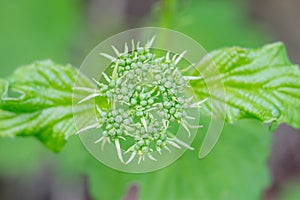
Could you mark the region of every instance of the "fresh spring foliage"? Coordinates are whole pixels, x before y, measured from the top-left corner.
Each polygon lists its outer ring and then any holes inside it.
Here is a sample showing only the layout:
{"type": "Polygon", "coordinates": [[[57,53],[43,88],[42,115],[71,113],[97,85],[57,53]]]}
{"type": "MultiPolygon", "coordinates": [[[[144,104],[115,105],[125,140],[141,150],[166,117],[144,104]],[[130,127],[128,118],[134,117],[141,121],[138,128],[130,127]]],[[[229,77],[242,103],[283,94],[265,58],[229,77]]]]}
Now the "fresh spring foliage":
{"type": "MultiPolygon", "coordinates": [[[[270,148],[270,141],[271,135],[257,122],[240,122],[230,125],[226,125],[214,150],[206,159],[197,160],[197,151],[187,151],[184,156],[171,166],[158,172],[145,174],[139,176],[121,173],[101,165],[90,156],[81,145],[78,137],[71,137],[65,149],[55,159],[59,160],[58,164],[63,166],[62,176],[72,173],[71,177],[76,177],[88,174],[90,191],[95,199],[120,199],[130,184],[140,184],[140,199],[168,199],[172,200],[191,199],[221,199],[225,198],[235,200],[245,199],[249,200],[261,199],[261,191],[271,182],[267,171],[266,162],[270,148]]],[[[29,0],[22,2],[3,1],[1,5],[2,23],[1,39],[2,48],[2,65],[0,69],[2,77],[10,73],[12,66],[16,66],[34,59],[51,58],[63,64],[68,59],[66,42],[76,31],[69,27],[78,21],[74,11],[77,4],[70,0],[65,6],[61,6],[62,2],[58,0],[45,2],[36,0],[29,0]],[[54,17],[46,17],[55,12],[54,17]],[[5,2],[11,6],[3,6],[5,2]],[[69,10],[73,10],[73,14],[69,14],[69,10]],[[10,17],[13,12],[15,17],[10,17]],[[13,29],[15,34],[10,34],[13,29]],[[63,43],[61,47],[56,46],[63,43]],[[60,9],[59,14],[56,9],[60,9]],[[43,35],[39,33],[43,30],[43,35]]],[[[191,0],[188,8],[182,6],[168,17],[177,17],[169,28],[175,29],[190,36],[195,39],[208,49],[212,50],[220,47],[236,45],[251,47],[256,47],[270,40],[262,39],[262,33],[246,19],[244,9],[241,9],[240,1],[203,1],[191,0]]],[[[51,153],[40,154],[40,147],[34,139],[25,139],[18,137],[13,140],[5,139],[0,139],[1,156],[1,171],[6,177],[8,173],[19,174],[29,171],[38,174],[37,166],[41,160],[46,160],[51,153]]],[[[204,128],[199,133],[193,146],[198,148],[207,124],[203,122],[204,128]]],[[[92,38],[97,41],[104,38],[92,38]]],[[[154,17],[159,16],[160,13],[155,13],[154,17]]],[[[124,24],[123,21],[116,24],[124,24]]],[[[82,50],[83,43],[79,48],[82,50]]]]}
{"type": "MultiPolygon", "coordinates": [[[[276,43],[267,45],[260,49],[248,49],[237,47],[227,48],[211,52],[208,59],[203,59],[198,68],[210,68],[214,67],[210,59],[214,61],[220,73],[220,79],[223,81],[226,93],[225,102],[227,106],[226,120],[231,123],[241,119],[249,118],[253,118],[265,123],[273,123],[276,125],[282,123],[286,123],[296,128],[300,128],[300,71],[298,66],[291,63],[288,58],[283,43],[276,43]]],[[[201,98],[209,97],[209,92],[205,88],[205,84],[216,81],[217,77],[207,77],[205,81],[201,80],[197,81],[191,83],[197,94],[201,98]]],[[[209,102],[206,102],[203,106],[206,112],[211,112],[209,102]]],[[[220,102],[225,100],[217,96],[213,96],[213,98],[220,102]]]]}
{"type": "MultiPolygon", "coordinates": [[[[226,94],[227,115],[226,118],[228,122],[232,122],[245,118],[253,118],[265,122],[287,123],[297,128],[300,128],[299,120],[300,118],[300,71],[297,66],[290,63],[287,58],[283,45],[280,43],[275,43],[264,47],[260,49],[246,49],[237,47],[231,48],[227,48],[212,52],[210,55],[215,62],[225,86],[226,94]]],[[[0,80],[0,91],[1,95],[0,104],[0,137],[35,136],[49,148],[54,151],[60,151],[69,137],[75,133],[74,123],[72,117],[72,99],[73,85],[78,74],[79,76],[79,81],[83,81],[86,85],[93,84],[75,69],[68,65],[66,66],[57,65],[50,61],[43,61],[34,63],[28,66],[21,67],[11,76],[5,80],[0,80]]],[[[195,80],[190,82],[200,99],[208,98],[209,94],[203,81],[199,80],[195,80]]],[[[198,67],[211,67],[205,58],[198,67]]],[[[205,104],[204,111],[209,112],[209,104],[205,104]]],[[[84,107],[81,109],[75,109],[84,112],[84,107]]],[[[213,76],[208,80],[214,80],[213,76]]],[[[82,95],[82,100],[86,97],[82,95]]]]}
{"type": "Polygon", "coordinates": [[[0,136],[12,138],[16,136],[34,136],[46,145],[50,149],[56,152],[60,151],[69,137],[75,133],[75,129],[72,110],[72,88],[78,74],[78,80],[88,84],[90,83],[85,77],[77,73],[77,70],[69,65],[64,66],[58,65],[50,61],[44,61],[40,62],[36,62],[30,65],[21,67],[12,74],[8,79],[0,81],[0,92],[1,96],[0,105],[0,136]]]}

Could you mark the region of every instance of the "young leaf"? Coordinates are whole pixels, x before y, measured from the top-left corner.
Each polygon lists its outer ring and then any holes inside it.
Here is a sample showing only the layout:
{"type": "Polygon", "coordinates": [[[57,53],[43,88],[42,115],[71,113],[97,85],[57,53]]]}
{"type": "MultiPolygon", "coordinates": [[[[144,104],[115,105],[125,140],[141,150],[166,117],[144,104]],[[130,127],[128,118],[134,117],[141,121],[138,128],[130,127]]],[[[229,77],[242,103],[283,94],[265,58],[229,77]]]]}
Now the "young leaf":
{"type": "MultiPolygon", "coordinates": [[[[72,98],[73,86],[77,77],[77,70],[69,65],[65,66],[58,65],[50,61],[37,62],[27,66],[21,67],[10,77],[6,80],[0,80],[0,137],[29,136],[34,136],[46,145],[50,149],[56,152],[61,150],[69,136],[75,133],[75,128],[73,119],[72,104],[72,98]]],[[[79,75],[78,80],[86,83],[90,83],[83,75],[79,75]]]]}
{"type": "MultiPolygon", "coordinates": [[[[210,96],[205,84],[213,84],[214,81],[223,81],[225,87],[226,95],[225,99],[215,96],[211,97],[222,103],[226,103],[227,107],[226,119],[230,122],[234,122],[240,119],[249,118],[255,118],[266,123],[270,122],[287,123],[297,128],[300,128],[300,73],[298,66],[291,64],[287,59],[283,45],[279,42],[256,50],[246,49],[235,47],[215,51],[210,54],[211,58],[215,62],[220,73],[220,77],[203,77],[206,79],[190,81],[199,99],[204,99],[210,96]]],[[[73,114],[83,113],[85,109],[80,107],[82,105],[76,105],[72,113],[72,100],[73,88],[78,72],[70,66],[63,66],[57,65],[49,61],[35,63],[31,65],[19,68],[11,77],[6,80],[0,80],[0,137],[29,136],[34,136],[43,142],[46,146],[54,151],[59,151],[63,146],[67,138],[75,132],[75,125],[73,119],[73,114]]],[[[208,69],[214,66],[209,58],[204,58],[199,65],[199,69],[204,68],[208,69]]],[[[79,74],[79,81],[84,85],[93,88],[93,84],[83,74],[79,74]]],[[[210,101],[207,101],[202,110],[208,112],[218,112],[218,110],[211,108],[210,101]]],[[[76,99],[83,99],[86,94],[82,94],[82,96],[76,96],[76,99]]]]}
{"type": "MultiPolygon", "coordinates": [[[[222,81],[226,92],[226,98],[221,98],[216,95],[210,97],[220,103],[225,103],[227,108],[226,115],[227,122],[234,122],[240,119],[249,118],[255,118],[265,123],[275,122],[275,124],[286,123],[296,128],[300,128],[300,71],[298,66],[292,64],[287,57],[283,43],[275,43],[267,45],[260,49],[248,49],[236,47],[223,49],[211,52],[208,57],[202,60],[198,66],[199,70],[212,68],[216,66],[220,74],[220,77],[204,77],[206,82],[202,81],[194,81],[190,83],[200,99],[210,96],[205,84],[212,84],[216,81],[222,81]],[[215,64],[210,61],[213,60],[215,64]]],[[[203,106],[205,111],[209,113],[210,111],[214,112],[209,101],[203,106]]]]}

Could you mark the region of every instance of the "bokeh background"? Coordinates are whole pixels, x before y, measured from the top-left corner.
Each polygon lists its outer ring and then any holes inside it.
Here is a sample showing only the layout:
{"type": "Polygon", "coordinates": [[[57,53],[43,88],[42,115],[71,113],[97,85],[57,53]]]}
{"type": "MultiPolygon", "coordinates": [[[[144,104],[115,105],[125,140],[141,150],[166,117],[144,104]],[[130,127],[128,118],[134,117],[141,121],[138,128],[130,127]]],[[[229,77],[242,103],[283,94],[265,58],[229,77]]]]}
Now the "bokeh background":
{"type": "MultiPolygon", "coordinates": [[[[91,49],[104,39],[121,31],[131,28],[145,26],[159,26],[175,29],[184,33],[195,39],[209,51],[215,49],[228,46],[259,47],[264,44],[275,41],[283,41],[286,45],[289,56],[294,63],[300,64],[300,1],[296,0],[179,0],[54,0],[18,0],[12,1],[0,0],[0,78],[4,78],[13,72],[15,68],[38,60],[51,59],[58,63],[70,63],[74,66],[79,66],[82,61],[91,49]]],[[[0,200],[87,200],[92,198],[88,190],[87,176],[74,175],[86,166],[76,166],[76,159],[82,159],[82,148],[78,148],[79,151],[67,149],[59,155],[54,154],[45,149],[37,140],[30,138],[19,138],[14,140],[6,139],[0,139],[0,200]],[[73,157],[69,157],[68,151],[72,151],[73,157]]],[[[300,132],[286,125],[281,125],[272,136],[271,154],[267,162],[271,173],[272,182],[261,195],[261,199],[272,200],[280,199],[287,200],[300,199],[300,132]]],[[[134,186],[128,190],[124,189],[124,199],[135,199],[139,189],[134,186]]],[[[76,139],[72,139],[71,143],[79,143],[76,139]]]]}

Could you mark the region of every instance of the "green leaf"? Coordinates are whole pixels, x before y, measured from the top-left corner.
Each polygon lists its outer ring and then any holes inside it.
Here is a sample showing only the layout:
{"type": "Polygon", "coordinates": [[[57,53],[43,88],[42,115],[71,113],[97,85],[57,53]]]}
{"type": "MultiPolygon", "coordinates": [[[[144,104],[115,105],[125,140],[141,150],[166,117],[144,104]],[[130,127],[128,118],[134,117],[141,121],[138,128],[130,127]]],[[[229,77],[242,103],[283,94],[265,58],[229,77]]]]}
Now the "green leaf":
{"type": "MultiPolygon", "coordinates": [[[[197,94],[200,99],[210,96],[205,84],[214,84],[214,81],[222,81],[226,92],[226,99],[215,94],[211,96],[218,103],[225,103],[227,107],[226,121],[230,122],[234,122],[240,119],[250,118],[254,118],[266,123],[272,122],[277,124],[282,123],[286,123],[296,128],[300,128],[300,71],[298,66],[291,64],[286,54],[283,43],[275,43],[267,45],[260,49],[248,49],[237,47],[223,49],[211,52],[207,58],[203,59],[199,65],[199,69],[204,69],[208,70],[216,66],[220,74],[220,77],[205,77],[205,81],[195,81],[191,83],[197,94]],[[210,61],[213,60],[215,65],[210,61]]],[[[208,101],[204,106],[204,110],[209,113],[212,110],[211,105],[208,101]]]]}
{"type": "MultiPolygon", "coordinates": [[[[72,104],[72,99],[73,85],[75,82],[78,74],[76,69],[68,65],[64,66],[58,65],[50,61],[37,62],[27,66],[21,67],[10,77],[6,80],[0,80],[0,87],[0,137],[31,136],[35,136],[50,149],[56,152],[61,150],[69,136],[75,133],[75,127],[73,119],[72,104]]],[[[84,76],[79,75],[78,80],[87,84],[90,82],[84,76]]],[[[80,109],[75,109],[79,112],[80,109]]]]}
{"type": "MultiPolygon", "coordinates": [[[[197,155],[198,151],[188,151],[176,162],[170,166],[155,172],[144,174],[131,174],[121,173],[95,163],[90,165],[89,175],[91,192],[95,199],[108,199],[115,200],[120,199],[128,187],[132,184],[136,184],[140,186],[140,200],[147,200],[159,199],[170,200],[194,199],[213,200],[220,200],[224,199],[237,200],[243,199],[248,200],[260,199],[263,189],[267,187],[270,182],[267,163],[271,141],[271,135],[266,127],[255,120],[242,120],[234,125],[226,124],[222,133],[218,144],[208,157],[204,159],[198,159],[197,155]]],[[[193,146],[198,146],[204,135],[205,131],[203,128],[195,140],[199,142],[193,146]]],[[[206,128],[208,123],[204,123],[206,128]]]]}

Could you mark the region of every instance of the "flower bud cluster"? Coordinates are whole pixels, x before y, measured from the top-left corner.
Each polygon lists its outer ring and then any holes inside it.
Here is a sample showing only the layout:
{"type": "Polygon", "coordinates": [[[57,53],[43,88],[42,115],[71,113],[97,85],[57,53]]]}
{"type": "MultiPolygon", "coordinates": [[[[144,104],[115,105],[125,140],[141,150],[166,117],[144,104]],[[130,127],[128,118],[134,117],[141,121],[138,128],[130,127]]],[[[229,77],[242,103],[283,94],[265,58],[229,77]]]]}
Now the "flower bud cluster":
{"type": "Polygon", "coordinates": [[[175,122],[184,127],[189,132],[190,127],[186,120],[188,116],[187,109],[193,106],[192,98],[187,98],[185,93],[188,82],[176,66],[181,59],[183,55],[175,55],[170,60],[170,52],[161,57],[157,57],[150,48],[153,40],[151,40],[143,47],[133,45],[132,51],[128,52],[128,48],[126,44],[124,53],[120,53],[114,48],[116,54],[115,58],[106,54],[101,54],[112,60],[111,65],[112,71],[112,75],[102,74],[105,80],[100,83],[96,81],[99,87],[99,94],[94,96],[101,96],[106,98],[110,108],[101,108],[101,105],[97,105],[100,126],[103,131],[101,138],[96,142],[114,142],[116,146],[118,155],[122,162],[129,163],[138,155],[138,163],[145,159],[145,156],[152,160],[156,160],[150,153],[156,151],[160,153],[164,149],[169,150],[168,146],[171,145],[178,148],[185,147],[192,148],[180,141],[169,131],[170,123],[175,122]],[[125,142],[130,139],[135,142],[128,148],[123,150],[132,153],[127,162],[123,161],[123,154],[121,150],[120,140],[125,142]]]}

